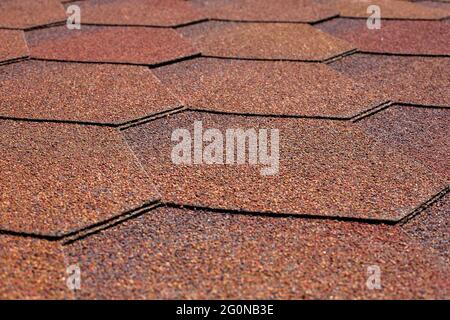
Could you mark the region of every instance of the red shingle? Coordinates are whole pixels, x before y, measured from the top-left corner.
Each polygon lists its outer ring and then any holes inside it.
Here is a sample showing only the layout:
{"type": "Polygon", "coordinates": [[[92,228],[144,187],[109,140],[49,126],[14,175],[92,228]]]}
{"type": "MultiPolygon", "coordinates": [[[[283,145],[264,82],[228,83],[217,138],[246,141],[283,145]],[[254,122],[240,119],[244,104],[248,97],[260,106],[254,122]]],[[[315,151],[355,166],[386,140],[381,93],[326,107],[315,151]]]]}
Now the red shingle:
{"type": "Polygon", "coordinates": [[[342,19],[335,19],[314,26],[336,37],[344,39],[362,51],[381,53],[410,54],[437,55],[450,55],[450,50],[448,44],[448,40],[450,37],[450,25],[448,21],[413,21],[381,20],[381,29],[368,29],[366,25],[366,20],[342,19]]]}
{"type": "Polygon", "coordinates": [[[193,108],[229,112],[254,114],[295,115],[336,117],[350,117],[369,108],[380,104],[387,99],[379,94],[370,92],[367,88],[335,72],[325,65],[294,62],[287,62],[243,61],[201,58],[154,69],[155,74],[182,100],[185,105],[193,108]]]}
{"type": "Polygon", "coordinates": [[[290,218],[259,217],[240,215],[216,214],[206,211],[194,211],[162,208],[88,238],[64,247],[69,262],[82,264],[83,288],[77,295],[83,299],[308,299],[379,299],[446,298],[448,290],[447,269],[439,258],[413,242],[407,235],[387,226],[290,218]],[[381,290],[370,290],[366,285],[368,278],[368,266],[380,267],[381,290]]]}
{"type": "Polygon", "coordinates": [[[385,0],[377,0],[373,1],[361,0],[336,0],[332,1],[326,0],[319,0],[318,3],[324,3],[338,11],[342,17],[350,17],[365,18],[372,15],[372,11],[367,12],[370,5],[376,5],[380,7],[381,19],[441,19],[450,15],[450,10],[420,6],[421,2],[413,3],[405,1],[385,0]]]}
{"type": "Polygon", "coordinates": [[[70,30],[64,26],[33,31],[26,34],[32,57],[55,60],[93,62],[131,63],[136,64],[156,64],[174,60],[193,55],[197,53],[188,42],[181,37],[177,32],[171,29],[134,27],[104,27],[82,26],[82,30],[70,30]]]}
{"type": "Polygon", "coordinates": [[[0,3],[0,27],[19,28],[28,28],[41,25],[45,25],[66,20],[66,15],[63,7],[59,0],[2,0],[0,3]]]}
{"type": "MultiPolygon", "coordinates": [[[[216,115],[188,112],[184,112],[123,131],[131,146],[162,194],[162,199],[169,202],[207,207],[249,211],[377,219],[394,221],[402,218],[445,187],[447,183],[442,177],[435,175],[427,168],[409,159],[401,153],[370,138],[353,125],[337,121],[329,121],[298,119],[285,119],[216,115]],[[219,129],[224,135],[227,128],[255,129],[257,133],[260,128],[279,129],[279,172],[266,177],[261,170],[271,165],[264,165],[234,164],[174,164],[171,157],[173,148],[178,142],[171,142],[172,130],[184,128],[192,132],[195,121],[202,121],[204,130],[211,128],[219,129]]],[[[248,150],[244,150],[248,160],[248,150]]]]}
{"type": "Polygon", "coordinates": [[[446,58],[420,57],[392,56],[363,54],[358,54],[349,56],[329,64],[332,68],[373,90],[379,90],[386,94],[390,100],[400,102],[421,104],[425,105],[450,106],[450,68],[450,59],[446,58]]]}
{"type": "Polygon", "coordinates": [[[78,5],[82,13],[82,23],[100,24],[109,25],[136,25],[159,26],[175,26],[206,19],[199,10],[194,9],[188,1],[178,0],[92,0],[70,3],[65,6],[78,5]]]}
{"type": "Polygon", "coordinates": [[[233,1],[221,0],[209,1],[211,0],[196,0],[192,2],[204,11],[210,18],[219,19],[241,21],[252,21],[256,22],[260,21],[277,22],[313,22],[339,15],[338,12],[326,5],[322,5],[310,0],[286,0],[282,1],[260,0],[237,0],[233,1]]]}
{"type": "Polygon", "coordinates": [[[64,279],[66,275],[65,271],[68,266],[65,265],[63,250],[59,244],[48,242],[48,241],[2,235],[0,235],[0,299],[70,299],[74,297],[65,285],[64,279]]]}
{"type": "Polygon", "coordinates": [[[114,65],[106,64],[89,64],[35,61],[27,62],[0,67],[0,116],[20,118],[65,120],[104,123],[117,123],[124,122],[180,106],[179,102],[164,88],[148,68],[139,66],[114,65]]]}
{"type": "Polygon", "coordinates": [[[29,55],[28,47],[25,41],[24,36],[22,31],[10,30],[0,30],[0,63],[5,61],[12,60],[25,57],[29,55]]]}
{"type": "Polygon", "coordinates": [[[317,61],[324,60],[354,49],[351,45],[339,39],[322,32],[306,24],[270,23],[244,23],[222,22],[208,22],[181,28],[180,31],[195,44],[204,55],[224,57],[265,59],[300,60],[310,60],[317,61]]]}
{"type": "Polygon", "coordinates": [[[158,194],[128,148],[115,130],[108,128],[62,124],[35,123],[10,121],[0,121],[0,130],[2,138],[0,142],[0,170],[2,174],[0,185],[2,192],[0,200],[0,229],[39,234],[57,235],[85,227],[118,215],[128,210],[141,206],[146,202],[157,198],[158,194]]]}

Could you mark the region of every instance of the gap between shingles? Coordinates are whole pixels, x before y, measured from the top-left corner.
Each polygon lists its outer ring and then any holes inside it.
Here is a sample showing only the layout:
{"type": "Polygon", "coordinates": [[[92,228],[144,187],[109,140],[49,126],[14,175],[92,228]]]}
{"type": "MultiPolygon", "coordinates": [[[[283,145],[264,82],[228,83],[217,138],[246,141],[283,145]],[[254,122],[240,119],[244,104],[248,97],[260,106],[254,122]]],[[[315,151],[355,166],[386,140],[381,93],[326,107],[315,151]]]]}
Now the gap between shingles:
{"type": "Polygon", "coordinates": [[[397,225],[402,225],[422,212],[442,198],[450,192],[450,186],[447,186],[417,207],[410,213],[399,220],[394,220],[363,218],[339,216],[328,216],[313,214],[277,213],[268,211],[266,212],[250,211],[235,209],[216,208],[207,206],[190,205],[161,201],[154,201],[111,218],[71,232],[59,235],[47,235],[30,233],[7,230],[0,230],[0,235],[5,235],[44,240],[55,242],[61,242],[62,245],[69,245],[77,241],[99,233],[150,212],[158,208],[164,207],[178,209],[184,209],[196,211],[208,211],[212,213],[235,215],[242,215],[256,217],[263,217],[283,219],[295,219],[314,220],[337,221],[368,224],[397,225]]]}

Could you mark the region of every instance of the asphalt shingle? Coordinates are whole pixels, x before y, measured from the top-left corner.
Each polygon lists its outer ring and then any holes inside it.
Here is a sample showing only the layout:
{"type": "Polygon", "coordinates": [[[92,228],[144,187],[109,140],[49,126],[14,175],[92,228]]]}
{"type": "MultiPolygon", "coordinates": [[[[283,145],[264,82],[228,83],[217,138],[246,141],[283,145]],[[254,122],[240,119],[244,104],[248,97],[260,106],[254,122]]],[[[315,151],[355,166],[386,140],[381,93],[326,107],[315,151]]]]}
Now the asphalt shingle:
{"type": "MultiPolygon", "coordinates": [[[[401,153],[370,138],[355,126],[338,121],[323,121],[312,119],[284,119],[222,115],[188,112],[184,112],[123,131],[127,140],[160,191],[164,201],[203,207],[259,212],[373,219],[396,221],[406,216],[421,204],[446,187],[446,180],[422,165],[410,160],[401,153]],[[171,141],[174,129],[188,129],[192,136],[195,121],[201,121],[204,131],[210,128],[218,129],[224,136],[222,143],[224,151],[216,151],[225,158],[226,153],[236,156],[236,150],[227,151],[225,134],[227,128],[254,129],[256,136],[260,129],[279,129],[279,167],[277,172],[275,156],[271,165],[252,165],[248,164],[248,150],[244,147],[245,164],[192,164],[176,164],[172,156],[177,140],[171,141]],[[269,167],[274,169],[274,175],[264,175],[262,169],[269,167]]],[[[261,139],[260,152],[265,144],[261,139]]],[[[192,148],[202,149],[191,144],[192,148]]],[[[192,149],[186,154],[191,155],[192,149]]]]}
{"type": "Polygon", "coordinates": [[[27,61],[27,62],[0,67],[0,116],[33,119],[63,120],[84,122],[107,123],[113,124],[120,123],[143,117],[180,106],[179,102],[160,83],[148,68],[139,66],[69,63],[41,61],[27,61]]]}
{"type": "Polygon", "coordinates": [[[119,215],[158,198],[158,193],[120,136],[115,130],[108,128],[62,124],[19,122],[2,120],[0,124],[1,139],[0,144],[0,170],[2,174],[0,185],[2,192],[0,198],[0,229],[33,234],[40,234],[56,236],[86,227],[119,215]]]}
{"type": "Polygon", "coordinates": [[[68,61],[126,63],[151,65],[175,60],[197,54],[196,50],[173,29],[134,27],[109,27],[83,26],[81,30],[70,30],[65,26],[51,28],[35,30],[26,34],[32,57],[51,60],[68,61]]]}
{"type": "Polygon", "coordinates": [[[344,41],[305,24],[275,23],[239,23],[210,21],[178,29],[182,34],[193,42],[198,49],[205,55],[212,56],[234,58],[283,60],[304,60],[319,61],[334,57],[354,49],[352,45],[344,41]]]}

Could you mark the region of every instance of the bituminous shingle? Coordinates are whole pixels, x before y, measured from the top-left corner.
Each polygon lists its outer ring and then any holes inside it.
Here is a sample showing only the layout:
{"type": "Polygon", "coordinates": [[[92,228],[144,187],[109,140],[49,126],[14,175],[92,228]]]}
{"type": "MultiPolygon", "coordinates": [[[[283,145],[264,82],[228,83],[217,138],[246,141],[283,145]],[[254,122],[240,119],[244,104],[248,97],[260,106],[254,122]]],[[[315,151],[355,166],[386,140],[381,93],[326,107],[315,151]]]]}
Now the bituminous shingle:
{"type": "MultiPolygon", "coordinates": [[[[188,112],[184,112],[125,130],[125,137],[158,188],[164,201],[203,207],[271,213],[343,217],[396,221],[402,218],[447,186],[447,181],[421,164],[411,160],[400,151],[378,142],[350,123],[309,119],[287,119],[222,115],[188,112]],[[195,121],[202,121],[203,130],[210,128],[218,129],[224,136],[228,128],[253,129],[257,132],[261,129],[279,129],[279,166],[277,172],[275,156],[270,165],[248,165],[248,146],[244,150],[245,164],[192,164],[174,164],[172,157],[173,147],[179,143],[170,141],[174,130],[185,128],[192,133],[195,121]],[[274,169],[275,174],[264,176],[261,170],[269,167],[274,169]]],[[[222,153],[225,159],[226,147],[222,153]]],[[[237,152],[232,149],[231,156],[237,152]]]]}
{"type": "Polygon", "coordinates": [[[26,233],[50,235],[60,235],[101,222],[143,205],[147,202],[158,199],[159,195],[143,170],[117,131],[109,128],[56,123],[37,123],[2,120],[0,124],[0,133],[2,137],[0,144],[0,169],[2,173],[0,203],[0,229],[26,233]]]}
{"type": "Polygon", "coordinates": [[[0,67],[0,116],[20,118],[62,120],[104,123],[121,123],[177,107],[181,104],[164,88],[148,68],[141,66],[113,65],[109,64],[91,64],[39,61],[28,61],[21,63],[0,67]]]}
{"type": "Polygon", "coordinates": [[[82,30],[70,30],[65,26],[31,31],[26,34],[32,57],[53,60],[68,61],[124,63],[151,65],[178,59],[198,54],[188,41],[184,39],[173,29],[139,27],[110,27],[82,26],[82,30]]]}
{"type": "Polygon", "coordinates": [[[187,38],[189,38],[203,55],[231,58],[289,60],[302,60],[321,61],[336,56],[354,49],[352,45],[338,38],[333,37],[307,24],[283,23],[243,23],[211,21],[177,29],[187,38]]]}
{"type": "Polygon", "coordinates": [[[383,95],[370,91],[370,87],[362,85],[334,71],[326,65],[294,62],[254,61],[246,61],[200,58],[153,69],[158,78],[180,98],[185,105],[196,109],[200,109],[248,114],[293,115],[335,117],[351,117],[365,110],[378,105],[387,100],[383,95]]]}
{"type": "Polygon", "coordinates": [[[43,25],[51,24],[57,22],[61,22],[66,20],[66,15],[63,7],[59,0],[2,0],[0,3],[0,27],[15,28],[19,28],[23,29],[43,25]]]}
{"type": "Polygon", "coordinates": [[[450,23],[447,21],[413,21],[391,20],[381,20],[381,29],[368,29],[366,23],[366,19],[342,19],[340,18],[331,20],[315,25],[315,27],[332,35],[346,41],[360,50],[365,52],[384,53],[398,54],[441,55],[449,55],[450,51],[448,43],[450,36],[450,23]]]}

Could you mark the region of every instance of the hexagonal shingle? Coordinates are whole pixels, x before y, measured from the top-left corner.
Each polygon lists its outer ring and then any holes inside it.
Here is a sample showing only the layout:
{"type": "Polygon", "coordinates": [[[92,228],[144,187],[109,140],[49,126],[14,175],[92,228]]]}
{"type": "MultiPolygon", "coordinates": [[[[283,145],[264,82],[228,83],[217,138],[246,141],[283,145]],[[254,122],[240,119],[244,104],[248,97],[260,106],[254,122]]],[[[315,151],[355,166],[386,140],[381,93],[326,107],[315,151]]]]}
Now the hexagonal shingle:
{"type": "Polygon", "coordinates": [[[65,26],[56,27],[31,31],[26,34],[32,57],[51,60],[89,62],[101,62],[120,63],[152,65],[184,58],[199,53],[173,29],[137,27],[108,27],[84,26],[79,30],[70,30],[65,26]]]}
{"type": "Polygon", "coordinates": [[[205,210],[184,210],[169,208],[160,208],[153,212],[64,247],[64,251],[70,263],[82,264],[83,289],[76,293],[78,298],[85,299],[390,299],[421,299],[446,298],[447,278],[447,266],[439,262],[439,257],[415,243],[399,230],[388,226],[335,221],[240,215],[220,214],[205,210]],[[378,265],[381,272],[382,286],[380,290],[370,290],[367,286],[368,266],[378,265]]]}
{"type": "Polygon", "coordinates": [[[41,61],[29,61],[21,63],[0,67],[0,116],[19,118],[36,119],[66,120],[73,121],[118,124],[181,106],[179,102],[163,87],[148,68],[141,66],[73,63],[41,61]]]}
{"type": "Polygon", "coordinates": [[[0,3],[0,27],[17,28],[28,28],[36,26],[51,24],[57,22],[61,22],[66,20],[66,14],[62,5],[59,0],[2,0],[0,3]]]}
{"type": "Polygon", "coordinates": [[[352,45],[340,39],[331,36],[311,26],[304,24],[276,23],[240,23],[211,21],[178,29],[181,33],[191,40],[203,55],[232,58],[287,60],[297,60],[320,61],[336,56],[354,49],[352,45]]]}
{"type": "MultiPolygon", "coordinates": [[[[189,112],[184,112],[123,131],[132,148],[161,192],[163,200],[180,204],[240,211],[281,213],[311,216],[326,216],[396,221],[404,217],[446,187],[448,182],[442,177],[433,173],[426,167],[408,158],[400,151],[378,142],[350,123],[309,119],[281,119],[277,118],[230,116],[189,112]],[[248,160],[243,164],[175,164],[172,160],[172,150],[177,143],[170,140],[175,129],[187,129],[192,133],[195,121],[202,121],[203,130],[211,128],[218,129],[224,135],[228,128],[253,129],[257,132],[261,129],[279,129],[279,160],[273,159],[270,165],[249,165],[248,160]],[[261,170],[267,167],[274,168],[275,174],[264,176],[261,170]]],[[[249,151],[245,148],[246,160],[249,151]]],[[[232,156],[237,152],[232,148],[232,156]]]]}
{"type": "Polygon", "coordinates": [[[162,67],[153,70],[157,77],[181,99],[185,105],[194,109],[212,110],[216,111],[247,114],[286,115],[316,116],[342,118],[349,118],[365,110],[376,106],[387,100],[384,96],[370,90],[366,87],[334,71],[326,65],[295,62],[247,61],[200,58],[162,67]]]}

